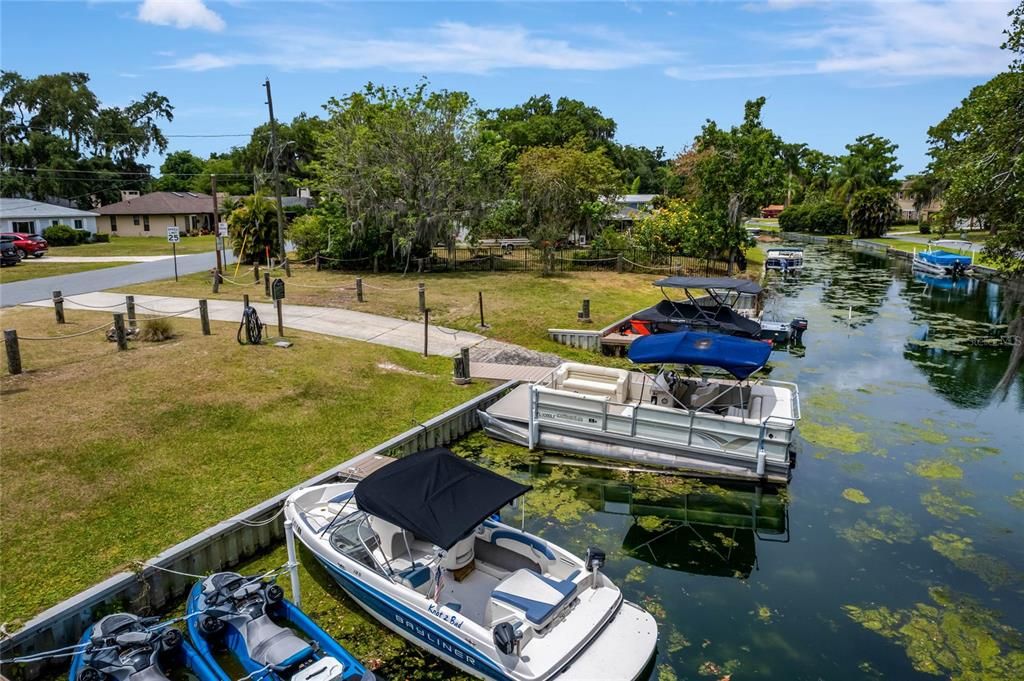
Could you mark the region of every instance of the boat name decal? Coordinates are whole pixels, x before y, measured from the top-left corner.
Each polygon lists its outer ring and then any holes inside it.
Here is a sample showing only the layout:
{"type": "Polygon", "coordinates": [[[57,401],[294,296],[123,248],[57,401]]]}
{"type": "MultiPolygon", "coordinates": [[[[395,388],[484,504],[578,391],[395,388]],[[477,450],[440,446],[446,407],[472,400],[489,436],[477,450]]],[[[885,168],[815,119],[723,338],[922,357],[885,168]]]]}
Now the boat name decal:
{"type": "Polygon", "coordinates": [[[394,618],[397,623],[436,648],[475,668],[479,667],[478,660],[450,641],[437,636],[414,621],[398,613],[393,613],[394,618]]]}
{"type": "Polygon", "coordinates": [[[459,629],[461,629],[464,623],[464,620],[460,620],[453,614],[446,613],[439,607],[432,603],[428,604],[428,612],[429,612],[436,617],[450,624],[459,629]]]}

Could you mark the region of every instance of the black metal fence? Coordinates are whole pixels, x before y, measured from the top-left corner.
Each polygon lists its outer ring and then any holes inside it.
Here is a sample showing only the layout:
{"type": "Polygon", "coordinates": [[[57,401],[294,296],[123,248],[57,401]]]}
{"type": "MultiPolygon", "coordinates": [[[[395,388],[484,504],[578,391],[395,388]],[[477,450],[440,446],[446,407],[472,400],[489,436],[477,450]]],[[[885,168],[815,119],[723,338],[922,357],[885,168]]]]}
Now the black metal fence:
{"type": "Polygon", "coordinates": [[[489,247],[433,248],[429,257],[417,258],[405,263],[387,263],[370,257],[342,260],[319,255],[319,266],[325,268],[362,271],[468,272],[497,271],[528,272],[536,271],[567,272],[594,271],[635,272],[658,274],[683,274],[709,276],[726,274],[727,262],[719,260],[711,260],[685,255],[652,252],[634,249],[617,252],[599,251],[583,248],[541,250],[528,247],[503,248],[495,246],[489,247]]]}

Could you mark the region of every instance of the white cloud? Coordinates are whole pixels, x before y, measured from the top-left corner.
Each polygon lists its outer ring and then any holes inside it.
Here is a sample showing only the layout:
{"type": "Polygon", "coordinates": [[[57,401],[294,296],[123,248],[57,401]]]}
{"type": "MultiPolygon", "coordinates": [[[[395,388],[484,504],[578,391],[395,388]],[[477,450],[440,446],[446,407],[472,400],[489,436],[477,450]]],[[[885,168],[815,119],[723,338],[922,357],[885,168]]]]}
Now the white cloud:
{"type": "Polygon", "coordinates": [[[762,42],[773,51],[801,55],[801,60],[771,60],[757,63],[676,65],[666,69],[666,75],[683,80],[696,80],[848,73],[883,77],[878,84],[890,83],[892,78],[911,78],[949,76],[990,76],[1004,69],[1008,61],[1007,55],[1000,50],[1002,31],[1008,23],[1006,15],[1016,0],[948,0],[933,2],[918,0],[896,1],[874,0],[857,3],[819,3],[803,0],[776,0],[752,6],[759,9],[792,9],[813,3],[819,11],[812,29],[775,31],[762,42]]]}
{"type": "MultiPolygon", "coordinates": [[[[630,40],[607,31],[605,35],[592,31],[587,36],[587,45],[572,44],[568,40],[542,35],[519,26],[485,26],[454,22],[444,22],[427,29],[401,32],[385,38],[349,37],[306,29],[293,34],[302,36],[300,40],[279,42],[274,50],[253,49],[219,54],[204,52],[177,60],[165,67],[197,71],[248,65],[270,66],[285,70],[341,70],[379,67],[405,71],[430,72],[486,73],[511,68],[600,71],[667,63],[680,57],[677,53],[654,44],[630,40]]],[[[246,36],[259,46],[290,32],[279,27],[249,30],[246,36]]]]}
{"type": "Polygon", "coordinates": [[[202,0],[144,0],[139,7],[137,17],[139,21],[158,25],[173,26],[180,29],[196,28],[216,32],[222,31],[226,25],[223,19],[216,13],[207,7],[202,0]]]}

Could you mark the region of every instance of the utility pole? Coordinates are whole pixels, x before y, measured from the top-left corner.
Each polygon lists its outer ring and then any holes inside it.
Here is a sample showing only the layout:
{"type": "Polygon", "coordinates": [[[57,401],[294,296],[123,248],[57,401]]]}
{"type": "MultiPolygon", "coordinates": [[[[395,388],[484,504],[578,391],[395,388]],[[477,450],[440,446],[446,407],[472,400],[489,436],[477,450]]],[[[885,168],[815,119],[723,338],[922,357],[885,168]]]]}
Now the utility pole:
{"type": "Polygon", "coordinates": [[[213,202],[214,229],[215,239],[216,264],[217,272],[223,274],[222,258],[220,246],[221,242],[221,238],[219,232],[219,215],[217,199],[217,194],[216,175],[211,173],[210,177],[213,202]]]}
{"type": "Polygon", "coordinates": [[[271,87],[268,77],[264,83],[266,90],[270,127],[271,143],[272,171],[276,198],[278,238],[281,262],[285,265],[286,273],[290,273],[288,268],[284,237],[284,218],[278,162],[277,133],[276,122],[273,111],[271,87]]]}

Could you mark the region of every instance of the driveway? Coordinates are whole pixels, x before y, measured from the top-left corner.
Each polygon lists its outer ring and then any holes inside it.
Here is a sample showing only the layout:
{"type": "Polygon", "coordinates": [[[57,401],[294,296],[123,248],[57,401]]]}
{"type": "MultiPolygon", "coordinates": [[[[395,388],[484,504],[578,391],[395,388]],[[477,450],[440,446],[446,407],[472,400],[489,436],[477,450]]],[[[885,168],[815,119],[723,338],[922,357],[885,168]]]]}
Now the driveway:
{"type": "MultiPolygon", "coordinates": [[[[172,258],[70,274],[32,279],[0,285],[0,307],[7,307],[49,298],[54,290],[60,290],[65,295],[74,295],[158,280],[174,278],[174,263],[172,258]]],[[[216,261],[215,254],[211,252],[198,254],[177,256],[177,268],[180,276],[213,269],[216,261]]],[[[229,250],[226,254],[228,263],[235,262],[229,250]]]]}

